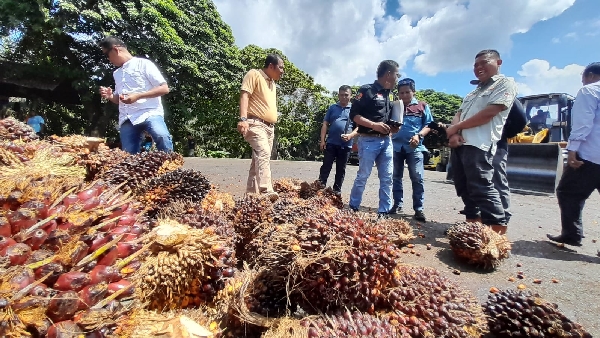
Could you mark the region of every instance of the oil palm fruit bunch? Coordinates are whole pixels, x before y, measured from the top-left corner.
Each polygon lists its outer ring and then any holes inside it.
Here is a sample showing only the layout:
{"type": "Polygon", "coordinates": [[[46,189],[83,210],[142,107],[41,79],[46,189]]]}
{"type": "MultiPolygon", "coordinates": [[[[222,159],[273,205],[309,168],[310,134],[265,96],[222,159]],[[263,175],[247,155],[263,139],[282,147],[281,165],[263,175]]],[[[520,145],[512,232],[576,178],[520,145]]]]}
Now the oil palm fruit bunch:
{"type": "Polygon", "coordinates": [[[455,255],[471,264],[485,268],[496,268],[502,260],[509,257],[511,247],[510,243],[505,235],[500,235],[481,223],[475,223],[459,222],[449,228],[447,235],[452,249],[455,255]]]}
{"type": "Polygon", "coordinates": [[[298,198],[282,197],[275,202],[272,207],[272,222],[276,224],[294,223],[303,222],[306,217],[314,216],[318,216],[316,209],[306,200],[298,198]]]}
{"type": "MultiPolygon", "coordinates": [[[[134,290],[128,276],[139,267],[139,258],[146,250],[138,243],[148,227],[138,217],[139,211],[125,194],[97,182],[77,190],[73,189],[55,199],[33,200],[17,205],[14,210],[1,208],[4,218],[0,220],[0,256],[4,262],[5,270],[0,273],[0,306],[0,316],[11,318],[9,327],[3,327],[0,336],[9,336],[22,329],[34,335],[49,336],[77,327],[76,333],[85,329],[89,332],[106,329],[105,325],[92,329],[80,325],[101,314],[105,316],[111,313],[117,316],[117,312],[97,312],[110,304],[120,304],[121,300],[132,296],[134,290]],[[74,316],[81,311],[80,321],[74,316]]],[[[101,322],[110,325],[110,319],[101,322]]]]}
{"type": "Polygon", "coordinates": [[[167,337],[174,338],[179,337],[183,338],[204,337],[221,338],[220,329],[218,324],[203,308],[178,311],[173,311],[160,313],[138,308],[119,319],[114,333],[114,337],[127,338],[167,337]]]}
{"type": "Polygon", "coordinates": [[[326,207],[329,209],[343,209],[344,205],[341,195],[335,193],[331,187],[329,187],[318,191],[316,195],[310,200],[314,200],[314,204],[318,204],[321,209],[326,207]]]}
{"type": "Polygon", "coordinates": [[[399,317],[395,319],[409,328],[409,333],[414,337],[426,336],[445,337],[479,337],[487,331],[485,317],[476,298],[469,292],[464,290],[434,269],[426,267],[405,266],[403,265],[396,268],[393,272],[393,280],[391,284],[383,293],[383,297],[399,317]]]}
{"type": "Polygon", "coordinates": [[[23,146],[18,145],[13,142],[2,142],[0,145],[0,166],[4,166],[19,165],[22,163],[29,161],[29,159],[26,154],[23,146]]]}
{"type": "Polygon", "coordinates": [[[270,228],[265,227],[247,248],[253,255],[252,266],[265,266],[292,280],[297,290],[303,297],[303,308],[307,311],[326,311],[346,306],[353,306],[360,310],[374,312],[381,300],[381,292],[391,283],[399,252],[398,248],[383,236],[370,236],[365,231],[365,223],[361,219],[336,217],[338,218],[308,218],[301,224],[289,224],[275,225],[270,228]]]}
{"type": "Polygon", "coordinates": [[[402,330],[407,331],[406,328],[385,316],[380,317],[357,311],[351,312],[348,310],[340,310],[328,315],[322,315],[315,318],[309,318],[301,320],[300,325],[307,328],[307,334],[308,338],[325,337],[402,337],[402,330]]]}
{"type": "Polygon", "coordinates": [[[218,291],[224,288],[226,280],[234,275],[235,258],[233,250],[227,247],[227,241],[219,236],[209,229],[195,229],[172,220],[165,219],[160,221],[157,227],[152,232],[151,253],[145,260],[134,277],[141,299],[149,299],[151,309],[180,309],[211,302],[218,291]]]}
{"type": "Polygon", "coordinates": [[[311,183],[307,182],[303,182],[300,184],[299,197],[301,198],[308,199],[316,196],[319,191],[325,189],[325,187],[319,180],[315,180],[315,181],[311,183]]]}
{"type": "Polygon", "coordinates": [[[236,253],[238,258],[246,261],[250,258],[247,254],[246,247],[256,236],[261,225],[271,223],[272,221],[272,209],[273,205],[269,200],[262,198],[258,195],[253,194],[249,194],[241,199],[236,201],[236,204],[231,215],[235,230],[239,236],[239,241],[236,247],[236,253]]]}
{"type": "Polygon", "coordinates": [[[233,209],[235,205],[235,202],[231,194],[219,191],[216,187],[212,186],[208,193],[202,201],[201,208],[204,212],[209,213],[221,213],[226,215],[230,213],[233,209]]]}
{"type": "Polygon", "coordinates": [[[290,198],[299,197],[300,185],[302,182],[301,180],[293,178],[282,178],[273,181],[273,189],[282,197],[288,197],[290,198]]]}
{"type": "Polygon", "coordinates": [[[191,169],[177,169],[159,176],[152,178],[140,186],[136,191],[137,198],[145,205],[145,209],[155,214],[160,208],[177,201],[187,201],[193,203],[200,203],[208,193],[211,187],[208,179],[199,172],[191,169]]]}
{"type": "Polygon", "coordinates": [[[97,151],[86,154],[80,154],[78,158],[78,164],[84,166],[87,170],[86,180],[91,181],[97,178],[98,176],[103,174],[108,168],[112,167],[125,160],[130,154],[120,149],[112,149],[104,144],[99,144],[97,151]]]}
{"type": "Polygon", "coordinates": [[[557,305],[550,303],[543,299],[537,294],[533,295],[529,292],[509,290],[504,290],[488,296],[488,300],[483,306],[485,312],[488,317],[488,322],[491,333],[499,337],[592,337],[592,335],[584,330],[581,325],[573,322],[560,312],[557,305]]]}
{"type": "Polygon", "coordinates": [[[38,139],[38,135],[35,132],[32,127],[12,117],[7,117],[7,118],[0,120],[0,140],[22,140],[26,141],[38,139]]]}
{"type": "Polygon", "coordinates": [[[182,167],[183,163],[183,158],[180,154],[173,152],[151,151],[153,152],[144,152],[129,156],[119,163],[107,169],[97,177],[112,185],[122,185],[122,188],[131,190],[140,185],[147,180],[182,167]]]}
{"type": "MultiPolygon", "coordinates": [[[[227,239],[229,243],[236,244],[239,237],[234,227],[233,222],[231,217],[227,217],[231,213],[225,214],[212,208],[205,208],[201,205],[187,201],[176,201],[162,208],[153,221],[153,226],[157,225],[157,219],[172,219],[180,223],[188,225],[193,228],[198,229],[210,229],[220,236],[227,239]]],[[[202,201],[203,203],[210,194],[210,191],[208,196],[202,201]]]]}
{"type": "Polygon", "coordinates": [[[58,192],[60,195],[62,189],[68,189],[80,185],[85,177],[85,168],[77,165],[75,156],[71,154],[61,153],[57,153],[51,148],[44,148],[37,151],[29,161],[22,163],[14,163],[9,166],[2,167],[0,171],[0,199],[6,199],[15,194],[19,195],[17,199],[23,202],[32,199],[38,199],[44,197],[39,195],[39,192],[53,194],[58,192]]]}

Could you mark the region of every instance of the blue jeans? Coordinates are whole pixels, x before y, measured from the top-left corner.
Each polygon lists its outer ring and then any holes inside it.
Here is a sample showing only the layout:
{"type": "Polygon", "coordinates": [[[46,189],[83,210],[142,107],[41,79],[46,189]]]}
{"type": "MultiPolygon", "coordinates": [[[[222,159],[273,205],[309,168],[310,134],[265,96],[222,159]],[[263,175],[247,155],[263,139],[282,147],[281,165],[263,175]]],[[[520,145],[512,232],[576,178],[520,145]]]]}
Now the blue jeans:
{"type": "Polygon", "coordinates": [[[393,163],[393,149],[390,137],[360,136],[358,140],[358,145],[359,167],[355,181],[351,191],[349,202],[350,209],[359,209],[362,200],[362,196],[368,179],[371,173],[374,164],[377,166],[378,176],[380,182],[379,193],[379,202],[378,213],[387,213],[391,210],[392,204],[391,190],[392,185],[393,163]]]}
{"type": "Polygon", "coordinates": [[[420,151],[416,151],[408,153],[403,149],[399,152],[394,152],[393,159],[393,163],[394,167],[393,172],[393,190],[394,208],[403,208],[403,185],[404,163],[407,163],[410,179],[412,183],[412,193],[413,209],[416,211],[423,211],[424,195],[424,172],[423,153],[420,151]]]}
{"type": "Polygon", "coordinates": [[[141,152],[141,143],[143,132],[147,131],[150,135],[156,144],[157,150],[169,152],[173,151],[173,145],[171,135],[170,135],[164,120],[163,116],[156,115],[148,117],[144,122],[134,125],[127,119],[120,127],[120,138],[123,150],[129,153],[134,154],[141,152]]]}

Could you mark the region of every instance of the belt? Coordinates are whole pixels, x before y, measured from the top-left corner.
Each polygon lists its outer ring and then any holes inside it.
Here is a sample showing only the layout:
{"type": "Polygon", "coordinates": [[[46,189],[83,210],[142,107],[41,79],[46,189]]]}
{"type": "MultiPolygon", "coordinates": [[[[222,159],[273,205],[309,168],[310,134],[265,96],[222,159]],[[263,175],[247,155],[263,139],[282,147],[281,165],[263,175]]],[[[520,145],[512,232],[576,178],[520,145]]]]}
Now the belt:
{"type": "Polygon", "coordinates": [[[272,127],[276,124],[274,123],[268,122],[260,118],[253,116],[248,116],[247,120],[252,120],[260,122],[268,126],[268,127],[272,127]]]}
{"type": "Polygon", "coordinates": [[[389,134],[385,134],[387,135],[376,133],[378,134],[372,134],[360,133],[357,135],[367,137],[382,137],[380,138],[386,137],[390,137],[390,135],[389,134]]]}

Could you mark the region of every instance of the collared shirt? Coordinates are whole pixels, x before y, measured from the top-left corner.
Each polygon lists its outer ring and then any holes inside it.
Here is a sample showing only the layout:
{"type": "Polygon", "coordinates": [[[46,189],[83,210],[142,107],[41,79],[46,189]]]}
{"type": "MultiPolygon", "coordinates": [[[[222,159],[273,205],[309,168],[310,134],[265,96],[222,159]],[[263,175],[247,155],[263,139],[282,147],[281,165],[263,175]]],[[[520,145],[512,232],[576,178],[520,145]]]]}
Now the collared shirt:
{"type": "Polygon", "coordinates": [[[41,125],[46,123],[45,122],[44,119],[40,116],[38,115],[34,115],[36,116],[30,117],[28,118],[26,123],[33,128],[36,133],[39,133],[41,130],[41,125]]]}
{"type": "Polygon", "coordinates": [[[462,134],[466,145],[474,146],[482,150],[495,153],[497,143],[501,138],[504,125],[517,93],[517,87],[515,81],[499,74],[493,76],[490,80],[485,83],[481,84],[464,98],[459,110],[461,112],[459,120],[463,121],[475,115],[489,105],[503,105],[507,107],[491,119],[488,123],[472,128],[462,130],[462,134]]]}
{"type": "Polygon", "coordinates": [[[583,86],[579,91],[576,97],[571,113],[572,127],[567,148],[570,151],[576,151],[581,158],[596,164],[600,164],[600,81],[583,86]]]}
{"type": "MultiPolygon", "coordinates": [[[[153,62],[149,60],[137,57],[133,57],[114,72],[113,75],[115,82],[115,92],[117,95],[124,94],[146,92],[167,82],[153,62]]],[[[140,99],[131,104],[125,104],[119,100],[119,126],[129,119],[133,125],[142,123],[151,116],[158,115],[163,116],[164,112],[160,96],[154,98],[140,99]]]]}
{"type": "Polygon", "coordinates": [[[417,148],[412,148],[410,145],[410,139],[417,134],[426,126],[434,120],[429,107],[424,101],[424,108],[422,112],[417,110],[415,106],[418,106],[419,102],[417,98],[414,96],[410,103],[405,108],[403,124],[398,133],[394,134],[392,137],[394,152],[400,152],[403,148],[406,153],[411,153],[415,151],[422,152],[427,150],[423,145],[421,139],[417,148]]]}
{"type": "Polygon", "coordinates": [[[248,110],[247,109],[248,118],[255,117],[270,123],[277,123],[276,90],[275,82],[266,75],[262,69],[251,69],[245,76],[242,82],[241,90],[249,93],[248,110]]]}
{"type": "MultiPolygon", "coordinates": [[[[388,122],[392,107],[391,102],[393,99],[391,91],[389,89],[385,89],[376,81],[372,84],[368,84],[361,86],[353,102],[350,112],[350,117],[353,122],[356,116],[359,115],[373,122],[388,122]]],[[[358,133],[363,134],[368,134],[379,135],[381,134],[370,128],[359,125],[358,128],[358,133]]]]}
{"type": "Polygon", "coordinates": [[[352,140],[347,141],[343,141],[341,137],[342,134],[347,134],[351,133],[354,127],[354,123],[350,119],[350,110],[352,105],[350,103],[345,107],[343,107],[338,103],[331,105],[328,109],[323,122],[327,122],[329,126],[327,142],[329,144],[348,147],[348,148],[352,147],[352,140]]]}

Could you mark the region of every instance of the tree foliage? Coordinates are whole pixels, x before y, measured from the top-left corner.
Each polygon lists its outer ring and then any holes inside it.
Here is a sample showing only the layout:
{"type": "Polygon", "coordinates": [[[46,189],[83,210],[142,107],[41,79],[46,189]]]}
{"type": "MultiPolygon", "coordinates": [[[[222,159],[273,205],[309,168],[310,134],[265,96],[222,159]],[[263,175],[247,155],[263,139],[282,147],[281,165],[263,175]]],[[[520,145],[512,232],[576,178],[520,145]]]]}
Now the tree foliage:
{"type": "MultiPolygon", "coordinates": [[[[337,100],[337,92],[329,92],[309,75],[294,65],[281,51],[250,45],[242,49],[236,46],[230,27],[223,22],[212,1],[208,0],[97,0],[90,1],[72,0],[40,0],[36,1],[2,0],[0,4],[0,58],[45,67],[48,76],[72,81],[82,100],[82,106],[64,106],[50,103],[34,102],[28,108],[41,111],[47,121],[47,131],[60,135],[75,133],[113,137],[117,136],[117,105],[102,102],[98,93],[98,86],[115,86],[112,74],[115,68],[102,54],[96,43],[106,35],[115,35],[125,41],[132,54],[153,60],[164,74],[171,88],[171,93],[164,97],[165,117],[175,142],[176,150],[181,151],[189,134],[196,139],[196,153],[202,156],[214,156],[249,157],[251,153],[248,145],[236,130],[239,111],[239,89],[244,73],[253,68],[262,68],[266,53],[278,53],[285,61],[285,74],[277,84],[279,117],[277,126],[274,156],[286,159],[315,159],[319,154],[318,140],[321,123],[328,106],[337,100]]],[[[417,95],[429,103],[436,118],[442,119],[454,113],[460,103],[460,97],[424,90],[417,95]]]]}
{"type": "Polygon", "coordinates": [[[420,100],[424,101],[428,103],[434,117],[434,120],[446,123],[450,123],[452,119],[462,102],[462,98],[460,96],[452,94],[447,94],[442,92],[438,92],[431,89],[416,91],[416,97],[420,100]]]}

